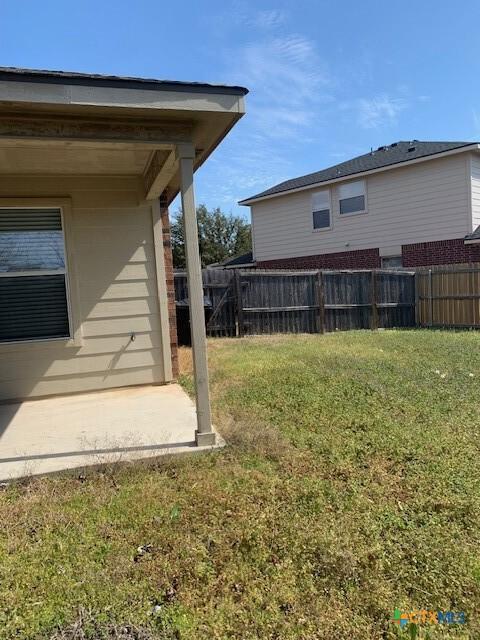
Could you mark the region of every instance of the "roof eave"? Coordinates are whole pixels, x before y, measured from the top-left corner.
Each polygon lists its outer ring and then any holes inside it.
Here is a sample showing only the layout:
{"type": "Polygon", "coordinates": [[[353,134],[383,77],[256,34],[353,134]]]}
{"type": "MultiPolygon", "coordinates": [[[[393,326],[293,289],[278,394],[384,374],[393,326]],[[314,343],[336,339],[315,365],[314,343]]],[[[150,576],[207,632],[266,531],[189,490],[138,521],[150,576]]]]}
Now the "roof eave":
{"type": "Polygon", "coordinates": [[[52,84],[103,87],[165,91],[235,95],[244,96],[249,93],[247,88],[239,86],[221,85],[196,82],[189,82],[166,80],[160,80],[145,78],[95,74],[73,72],[26,69],[11,67],[0,67],[0,81],[25,82],[44,84],[52,84]]]}
{"type": "Polygon", "coordinates": [[[314,183],[307,185],[262,196],[244,199],[238,202],[239,205],[246,206],[262,201],[285,195],[308,190],[315,188],[353,179],[357,177],[365,176],[390,170],[403,166],[408,166],[422,162],[438,158],[465,152],[480,151],[480,144],[476,143],[441,152],[428,155],[410,160],[406,160],[382,167],[354,173],[341,177],[314,183]]]}

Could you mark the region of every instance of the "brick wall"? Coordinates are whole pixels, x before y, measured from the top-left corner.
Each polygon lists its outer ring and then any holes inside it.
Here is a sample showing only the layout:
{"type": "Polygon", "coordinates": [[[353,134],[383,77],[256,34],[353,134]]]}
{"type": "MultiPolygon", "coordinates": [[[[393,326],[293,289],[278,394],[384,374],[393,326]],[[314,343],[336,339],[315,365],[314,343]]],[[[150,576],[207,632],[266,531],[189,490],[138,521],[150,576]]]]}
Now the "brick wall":
{"type": "Polygon", "coordinates": [[[265,269],[359,269],[365,268],[367,269],[380,267],[380,258],[378,249],[368,249],[364,250],[341,252],[328,254],[279,259],[257,262],[257,267],[265,269]]]}
{"type": "Polygon", "coordinates": [[[480,262],[480,245],[476,244],[465,244],[463,238],[450,240],[419,243],[402,246],[402,262],[404,267],[411,267],[447,264],[476,262],[480,262]]]}
{"type": "MultiPolygon", "coordinates": [[[[402,246],[402,263],[404,267],[415,267],[448,264],[480,262],[480,244],[465,244],[463,238],[411,244],[402,246]]],[[[365,269],[378,268],[382,265],[378,249],[369,249],[353,251],[270,260],[257,262],[257,267],[265,269],[365,269]]]]}
{"type": "Polygon", "coordinates": [[[178,350],[177,337],[176,314],[174,282],[173,263],[170,228],[169,215],[166,199],[163,195],[160,199],[160,203],[162,226],[164,250],[164,257],[166,276],[170,333],[170,344],[171,348],[173,377],[178,377],[178,350]]]}

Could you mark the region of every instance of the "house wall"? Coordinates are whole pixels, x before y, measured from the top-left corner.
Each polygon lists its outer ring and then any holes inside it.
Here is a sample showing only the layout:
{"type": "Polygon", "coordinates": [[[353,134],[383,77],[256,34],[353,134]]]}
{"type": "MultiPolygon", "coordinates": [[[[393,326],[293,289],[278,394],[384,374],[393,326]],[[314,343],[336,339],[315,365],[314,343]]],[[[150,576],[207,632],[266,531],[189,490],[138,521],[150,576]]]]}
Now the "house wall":
{"type": "Polygon", "coordinates": [[[471,175],[471,190],[472,212],[472,224],[473,230],[480,225],[480,157],[472,153],[470,167],[471,175]]]}
{"type": "Polygon", "coordinates": [[[355,252],[361,250],[378,249],[381,255],[400,255],[402,245],[424,242],[461,238],[472,230],[472,220],[470,212],[470,161],[466,153],[373,174],[366,177],[367,213],[347,216],[339,214],[337,186],[331,185],[332,229],[313,231],[311,201],[312,195],[318,188],[273,198],[252,205],[255,257],[260,266],[273,266],[272,262],[281,259],[355,252]]]}
{"type": "Polygon", "coordinates": [[[0,400],[95,390],[131,385],[165,382],[159,297],[157,283],[157,264],[153,237],[154,205],[140,200],[139,182],[134,178],[11,178],[1,177],[0,182],[0,197],[19,197],[71,198],[71,228],[64,229],[73,251],[78,281],[79,312],[82,338],[79,346],[66,341],[39,341],[28,343],[0,344],[0,400]],[[130,340],[131,332],[135,332],[135,341],[130,340]]]}

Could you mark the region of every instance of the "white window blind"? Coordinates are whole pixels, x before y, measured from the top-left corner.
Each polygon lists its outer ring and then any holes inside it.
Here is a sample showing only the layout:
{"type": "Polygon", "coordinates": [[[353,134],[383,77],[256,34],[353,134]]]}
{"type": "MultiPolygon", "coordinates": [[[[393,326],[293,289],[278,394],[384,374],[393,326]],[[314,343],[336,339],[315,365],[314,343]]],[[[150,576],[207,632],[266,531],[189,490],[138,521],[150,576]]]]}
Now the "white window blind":
{"type": "Polygon", "coordinates": [[[339,208],[340,214],[357,213],[364,212],[366,208],[365,203],[365,182],[362,180],[340,185],[338,190],[339,200],[339,208]]]}
{"type": "Polygon", "coordinates": [[[67,337],[70,335],[67,296],[64,242],[61,211],[57,209],[38,209],[0,208],[0,342],[67,337]]]}
{"type": "Polygon", "coordinates": [[[314,229],[330,228],[330,197],[328,189],[327,190],[317,192],[312,195],[312,203],[313,225],[314,229]]]}

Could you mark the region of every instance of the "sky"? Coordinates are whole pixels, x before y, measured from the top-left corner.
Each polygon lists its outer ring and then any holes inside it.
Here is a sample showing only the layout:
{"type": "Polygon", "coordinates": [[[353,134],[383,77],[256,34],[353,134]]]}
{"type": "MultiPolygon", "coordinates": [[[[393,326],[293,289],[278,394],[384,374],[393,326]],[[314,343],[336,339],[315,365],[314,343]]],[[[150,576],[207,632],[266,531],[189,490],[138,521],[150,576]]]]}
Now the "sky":
{"type": "Polygon", "coordinates": [[[236,0],[165,2],[158,0],[41,0],[0,0],[0,65],[242,85],[251,90],[246,99],[247,113],[196,175],[196,202],[248,217],[248,208],[238,206],[237,202],[281,181],[322,169],[397,140],[480,140],[480,40],[478,34],[480,3],[476,0],[456,2],[421,0],[267,1],[236,0]]]}

